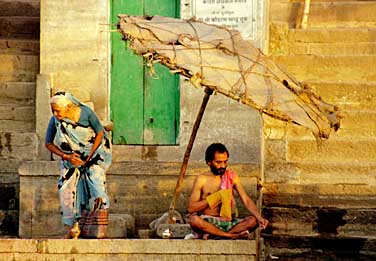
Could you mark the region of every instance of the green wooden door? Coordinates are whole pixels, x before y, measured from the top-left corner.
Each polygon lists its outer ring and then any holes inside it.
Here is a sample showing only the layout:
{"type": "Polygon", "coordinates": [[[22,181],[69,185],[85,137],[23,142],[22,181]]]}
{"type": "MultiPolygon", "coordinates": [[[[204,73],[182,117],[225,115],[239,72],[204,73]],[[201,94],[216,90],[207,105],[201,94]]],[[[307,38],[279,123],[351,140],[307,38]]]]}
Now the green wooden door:
{"type": "MultiPolygon", "coordinates": [[[[111,39],[111,94],[110,98],[111,118],[114,123],[113,138],[113,144],[133,144],[156,145],[174,145],[178,136],[179,120],[179,79],[177,75],[172,75],[167,68],[159,64],[155,64],[155,75],[152,75],[149,68],[145,66],[143,58],[137,55],[128,47],[128,43],[121,40],[121,35],[117,33],[113,33],[111,39]]],[[[118,21],[117,14],[142,15],[158,15],[174,17],[178,17],[179,9],[179,0],[145,0],[141,1],[127,0],[112,0],[111,13],[111,23],[115,25],[118,21]]]]}

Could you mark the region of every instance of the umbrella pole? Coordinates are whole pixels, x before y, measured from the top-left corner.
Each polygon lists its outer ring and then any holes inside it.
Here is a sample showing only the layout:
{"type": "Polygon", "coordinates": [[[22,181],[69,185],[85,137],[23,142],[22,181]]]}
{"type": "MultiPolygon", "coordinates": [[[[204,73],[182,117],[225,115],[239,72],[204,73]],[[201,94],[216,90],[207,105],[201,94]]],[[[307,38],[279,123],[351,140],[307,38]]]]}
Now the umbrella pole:
{"type": "Polygon", "coordinates": [[[213,90],[208,87],[206,87],[205,91],[205,95],[202,102],[200,109],[196,118],[188,144],[185,153],[182,165],[180,170],[180,174],[178,180],[176,184],[174,196],[169,208],[168,223],[172,224],[177,223],[173,219],[174,210],[176,205],[176,202],[178,198],[181,191],[189,159],[194,142],[196,136],[206,107],[211,94],[213,93],[213,90]]]}

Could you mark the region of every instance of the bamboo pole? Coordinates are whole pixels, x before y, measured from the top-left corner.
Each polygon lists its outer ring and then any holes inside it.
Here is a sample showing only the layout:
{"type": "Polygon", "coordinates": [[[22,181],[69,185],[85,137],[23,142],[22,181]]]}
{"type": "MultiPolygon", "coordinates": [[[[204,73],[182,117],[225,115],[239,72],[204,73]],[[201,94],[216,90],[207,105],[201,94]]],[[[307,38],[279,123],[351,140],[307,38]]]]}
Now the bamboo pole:
{"type": "Polygon", "coordinates": [[[174,209],[175,211],[176,202],[180,194],[182,187],[189,159],[194,142],[196,136],[207,104],[211,94],[213,93],[213,90],[208,87],[206,87],[205,91],[205,95],[202,102],[201,106],[195,121],[189,141],[186,150],[183,160],[183,162],[180,170],[180,174],[178,180],[176,184],[174,196],[169,208],[168,217],[168,223],[172,224],[176,223],[174,219],[173,220],[174,209]]]}
{"type": "Polygon", "coordinates": [[[310,12],[310,0],[305,0],[304,5],[304,10],[302,20],[301,27],[302,29],[306,29],[307,28],[309,12],[310,12]]]}

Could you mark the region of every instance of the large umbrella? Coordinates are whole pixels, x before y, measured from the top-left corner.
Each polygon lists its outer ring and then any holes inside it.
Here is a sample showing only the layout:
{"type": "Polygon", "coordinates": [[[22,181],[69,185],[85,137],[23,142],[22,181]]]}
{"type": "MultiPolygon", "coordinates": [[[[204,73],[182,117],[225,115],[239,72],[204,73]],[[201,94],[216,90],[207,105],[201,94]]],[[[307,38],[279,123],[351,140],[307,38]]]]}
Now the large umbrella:
{"type": "Polygon", "coordinates": [[[124,35],[124,39],[131,42],[130,47],[138,54],[144,56],[149,64],[160,63],[170,68],[171,72],[180,74],[188,78],[195,87],[206,87],[205,95],[188,144],[180,174],[175,191],[175,196],[170,207],[170,214],[173,210],[178,196],[180,192],[191,149],[206,105],[210,95],[214,91],[239,101],[256,109],[263,113],[280,120],[300,125],[311,130],[316,137],[322,139],[327,139],[332,130],[336,131],[340,127],[337,107],[325,102],[307,86],[300,83],[264,54],[249,41],[243,39],[238,31],[193,20],[184,20],[158,16],[149,17],[139,16],[120,15],[119,30],[124,35]]]}

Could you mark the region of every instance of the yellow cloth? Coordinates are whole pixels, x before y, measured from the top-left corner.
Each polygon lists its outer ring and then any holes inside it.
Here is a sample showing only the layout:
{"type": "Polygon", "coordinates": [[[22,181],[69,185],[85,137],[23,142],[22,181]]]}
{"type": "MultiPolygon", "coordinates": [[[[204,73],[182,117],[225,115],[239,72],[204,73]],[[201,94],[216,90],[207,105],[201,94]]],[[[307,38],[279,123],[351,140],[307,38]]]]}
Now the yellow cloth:
{"type": "Polygon", "coordinates": [[[214,205],[221,201],[220,191],[218,191],[206,197],[206,199],[210,208],[213,208],[214,205]]]}
{"type": "Polygon", "coordinates": [[[206,197],[206,199],[210,208],[214,208],[212,207],[219,202],[223,203],[222,204],[220,211],[220,216],[226,218],[231,219],[232,215],[232,210],[231,206],[232,198],[232,189],[226,189],[224,190],[220,190],[206,197]]]}
{"type": "Polygon", "coordinates": [[[220,211],[220,216],[223,217],[230,219],[232,218],[232,209],[231,205],[232,199],[232,189],[227,189],[223,190],[219,190],[222,204],[220,211]]]}

